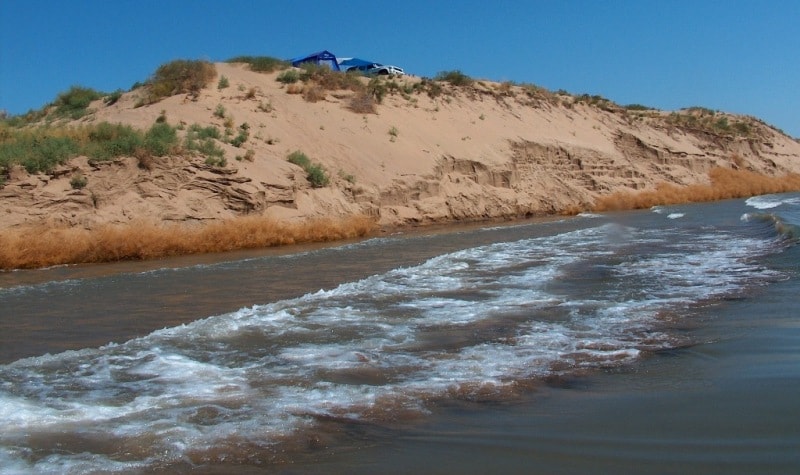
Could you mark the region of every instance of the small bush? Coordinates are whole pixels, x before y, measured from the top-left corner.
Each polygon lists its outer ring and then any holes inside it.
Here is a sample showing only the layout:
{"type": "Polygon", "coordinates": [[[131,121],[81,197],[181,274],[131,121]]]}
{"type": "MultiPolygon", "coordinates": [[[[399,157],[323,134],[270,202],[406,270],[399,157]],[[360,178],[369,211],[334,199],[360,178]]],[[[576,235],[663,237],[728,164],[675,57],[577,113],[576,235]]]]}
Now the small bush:
{"type": "Polygon", "coordinates": [[[122,97],[123,91],[119,89],[108,95],[103,98],[104,103],[108,106],[110,106],[116,103],[122,97]]]}
{"type": "Polygon", "coordinates": [[[299,81],[300,77],[300,73],[294,69],[289,69],[280,73],[276,78],[277,81],[286,84],[293,84],[299,81]]]}
{"type": "Polygon", "coordinates": [[[222,104],[218,104],[213,114],[216,117],[221,118],[225,118],[226,110],[222,104]]]}
{"type": "Polygon", "coordinates": [[[376,113],[375,101],[374,96],[365,90],[363,91],[357,92],[349,99],[348,108],[353,112],[366,114],[367,113],[376,113]]]}
{"type": "Polygon", "coordinates": [[[219,146],[216,143],[213,139],[208,138],[203,140],[186,141],[185,144],[187,150],[191,151],[203,156],[220,158],[224,157],[224,150],[219,146]]]}
{"type": "Polygon", "coordinates": [[[127,125],[103,122],[98,124],[88,132],[89,142],[83,147],[83,151],[91,160],[107,160],[122,156],[133,156],[138,149],[144,147],[144,138],[142,133],[127,125]]]}
{"type": "Polygon", "coordinates": [[[288,161],[303,168],[307,175],[306,176],[307,180],[311,183],[312,187],[317,188],[323,187],[329,185],[329,178],[323,167],[318,164],[313,164],[309,158],[303,153],[299,151],[291,152],[287,157],[288,161]]]}
{"type": "Polygon", "coordinates": [[[205,164],[211,166],[223,168],[227,166],[227,161],[225,157],[221,156],[214,155],[212,156],[208,156],[205,160],[205,164]]]}
{"type": "Polygon", "coordinates": [[[178,142],[177,132],[175,128],[166,123],[156,123],[145,133],[144,140],[144,144],[147,151],[154,156],[164,156],[174,152],[177,146],[178,142]]]}
{"type": "Polygon", "coordinates": [[[315,188],[320,188],[329,185],[329,179],[326,173],[322,167],[317,164],[315,164],[306,169],[307,174],[307,178],[311,184],[315,188]]]}
{"type": "Polygon", "coordinates": [[[318,85],[314,84],[304,88],[303,97],[307,102],[312,102],[312,103],[320,101],[326,99],[326,93],[324,89],[318,85]]]}
{"type": "Polygon", "coordinates": [[[305,88],[306,87],[301,84],[289,84],[286,89],[287,94],[302,94],[305,88]]]}
{"type": "Polygon", "coordinates": [[[195,123],[190,126],[187,132],[187,137],[191,137],[194,139],[198,139],[203,140],[207,138],[217,139],[217,140],[221,139],[221,134],[219,130],[216,126],[212,126],[202,127],[198,124],[195,123]]]}
{"type": "Polygon", "coordinates": [[[289,62],[272,57],[264,56],[238,56],[225,61],[229,63],[245,63],[249,65],[251,70],[257,72],[262,72],[267,73],[288,68],[292,65],[289,62]]]}
{"type": "Polygon", "coordinates": [[[224,157],[224,150],[216,144],[215,140],[221,139],[221,135],[219,129],[213,126],[202,127],[197,124],[193,124],[187,131],[184,142],[184,146],[188,151],[197,153],[209,157],[219,158],[224,157]]]}
{"type": "Polygon", "coordinates": [[[148,83],[149,96],[146,103],[154,103],[166,97],[184,93],[189,94],[193,97],[197,97],[200,90],[207,86],[216,76],[216,69],[211,62],[199,60],[175,60],[159,67],[148,83]]]}
{"type": "Polygon", "coordinates": [[[11,139],[0,143],[0,170],[6,171],[16,164],[22,165],[29,173],[48,172],[58,165],[62,164],[79,153],[80,149],[79,143],[72,137],[54,136],[43,130],[21,132],[11,139]]]}
{"type": "Polygon", "coordinates": [[[270,113],[274,111],[274,107],[271,102],[272,101],[266,101],[268,102],[261,101],[259,104],[258,109],[263,112],[270,113]]]}
{"type": "Polygon", "coordinates": [[[70,183],[71,187],[78,190],[84,188],[88,183],[88,179],[84,176],[80,174],[76,174],[71,178],[70,183]]]}
{"type": "Polygon", "coordinates": [[[751,135],[752,130],[751,128],[747,123],[743,122],[736,122],[733,126],[735,132],[740,135],[747,136],[751,135]]]}
{"type": "MultiPolygon", "coordinates": [[[[374,98],[376,102],[380,104],[385,96],[388,90],[388,85],[378,78],[372,78],[367,85],[367,92],[374,98]]],[[[397,83],[392,82],[393,85],[397,83]]]]}
{"type": "Polygon", "coordinates": [[[71,119],[77,119],[86,115],[88,111],[88,107],[92,101],[102,98],[105,95],[93,89],[79,86],[72,86],[69,90],[59,95],[53,104],[55,107],[55,114],[60,117],[65,117],[71,119]]]}
{"type": "Polygon", "coordinates": [[[240,147],[248,140],[249,136],[249,127],[247,123],[243,123],[239,128],[239,134],[235,138],[231,140],[231,145],[236,147],[240,147]]]}
{"type": "Polygon", "coordinates": [[[223,75],[220,78],[217,85],[218,90],[221,90],[229,87],[229,81],[227,77],[223,75]]]}
{"type": "Polygon", "coordinates": [[[288,155],[287,160],[289,162],[299,166],[304,169],[305,169],[311,166],[311,162],[309,158],[303,153],[299,151],[294,151],[288,155]]]}
{"type": "Polygon", "coordinates": [[[425,89],[428,96],[432,99],[439,97],[443,93],[443,89],[440,83],[428,81],[425,85],[425,89]]]}
{"type": "Polygon", "coordinates": [[[438,73],[434,79],[437,81],[442,81],[447,82],[455,86],[469,86],[473,84],[474,80],[459,70],[454,70],[450,71],[443,71],[438,73]]]}

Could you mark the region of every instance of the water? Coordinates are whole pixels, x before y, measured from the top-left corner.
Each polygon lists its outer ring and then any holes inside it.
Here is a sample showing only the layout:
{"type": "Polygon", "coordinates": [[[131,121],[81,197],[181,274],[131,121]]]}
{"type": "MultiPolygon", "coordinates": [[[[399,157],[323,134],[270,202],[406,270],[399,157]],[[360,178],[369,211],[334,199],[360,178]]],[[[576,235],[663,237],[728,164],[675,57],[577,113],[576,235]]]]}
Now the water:
{"type": "Polygon", "coordinates": [[[796,312],[800,194],[787,194],[710,204],[653,208],[649,211],[583,216],[571,219],[426,234],[389,236],[333,247],[309,247],[297,252],[274,251],[150,263],[61,268],[0,274],[0,468],[0,472],[81,473],[217,472],[480,473],[582,473],[600,470],[621,473],[797,473],[800,461],[800,324],[796,312]]]}

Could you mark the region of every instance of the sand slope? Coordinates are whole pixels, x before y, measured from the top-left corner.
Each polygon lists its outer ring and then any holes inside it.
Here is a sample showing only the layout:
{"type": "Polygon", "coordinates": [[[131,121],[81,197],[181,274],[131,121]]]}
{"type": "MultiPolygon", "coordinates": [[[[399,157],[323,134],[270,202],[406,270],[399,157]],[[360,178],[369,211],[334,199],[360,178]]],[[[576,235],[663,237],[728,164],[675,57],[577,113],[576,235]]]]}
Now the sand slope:
{"type": "MultiPolygon", "coordinates": [[[[181,94],[148,106],[136,107],[137,91],[128,92],[112,107],[96,102],[93,113],[81,121],[123,123],[146,129],[163,113],[170,124],[199,125],[249,124],[250,138],[239,148],[225,143],[227,166],[208,166],[202,157],[178,156],[155,159],[149,169],[140,167],[135,157],[94,163],[80,157],[50,174],[30,175],[16,168],[0,191],[0,228],[42,223],[93,227],[99,224],[129,223],[143,219],[171,222],[200,222],[256,213],[285,220],[367,214],[386,226],[495,218],[513,218],[590,208],[599,196],[622,190],[647,190],[662,182],[684,185],[705,182],[713,166],[749,170],[773,177],[800,170],[800,143],[774,129],[750,119],[754,132],[745,138],[670,125],[666,111],[630,111],[614,106],[552,101],[528,95],[522,88],[483,81],[462,89],[445,84],[443,94],[433,99],[424,93],[387,95],[374,114],[355,113],[348,109],[350,91],[327,91],[324,101],[308,102],[299,94],[291,94],[272,74],[254,73],[243,65],[218,63],[217,72],[229,79],[230,87],[218,90],[214,81],[195,101],[181,94]],[[287,162],[286,156],[298,149],[326,168],[332,183],[324,188],[312,188],[301,168],[287,162]],[[74,191],[68,182],[76,172],[89,178],[86,188],[74,191]],[[225,119],[214,115],[219,105],[225,108],[225,119]],[[250,149],[254,160],[238,160],[250,149]]],[[[398,83],[420,81],[407,77],[398,83]]]]}

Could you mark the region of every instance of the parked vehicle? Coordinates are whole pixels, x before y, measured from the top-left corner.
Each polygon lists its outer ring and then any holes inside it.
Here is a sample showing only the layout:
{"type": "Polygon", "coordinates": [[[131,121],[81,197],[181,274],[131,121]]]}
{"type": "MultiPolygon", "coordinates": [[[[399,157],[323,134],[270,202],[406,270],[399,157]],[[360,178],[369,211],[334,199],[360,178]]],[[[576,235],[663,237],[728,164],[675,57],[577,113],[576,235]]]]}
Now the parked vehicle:
{"type": "Polygon", "coordinates": [[[363,65],[354,66],[347,69],[347,72],[356,71],[369,76],[376,75],[387,75],[392,76],[405,74],[402,68],[391,65],[384,65],[377,63],[372,63],[363,65]]]}

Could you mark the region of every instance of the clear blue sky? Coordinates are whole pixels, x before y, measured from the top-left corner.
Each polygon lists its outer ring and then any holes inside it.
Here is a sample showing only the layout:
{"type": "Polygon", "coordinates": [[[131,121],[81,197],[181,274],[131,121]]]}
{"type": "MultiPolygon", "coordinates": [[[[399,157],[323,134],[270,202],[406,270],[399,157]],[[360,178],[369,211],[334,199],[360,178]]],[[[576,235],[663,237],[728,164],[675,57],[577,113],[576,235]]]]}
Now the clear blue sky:
{"type": "Polygon", "coordinates": [[[535,83],[551,90],[564,89],[572,93],[599,94],[621,104],[638,103],[667,110],[696,106],[754,115],[796,137],[800,137],[800,1],[604,0],[391,1],[373,0],[327,1],[199,0],[0,0],[0,109],[16,115],[41,107],[74,84],[109,92],[147,79],[159,65],[175,59],[205,59],[219,62],[239,55],[264,55],[288,58],[326,49],[340,56],[354,56],[400,66],[414,74],[433,77],[439,71],[458,69],[475,78],[535,83]]]}

